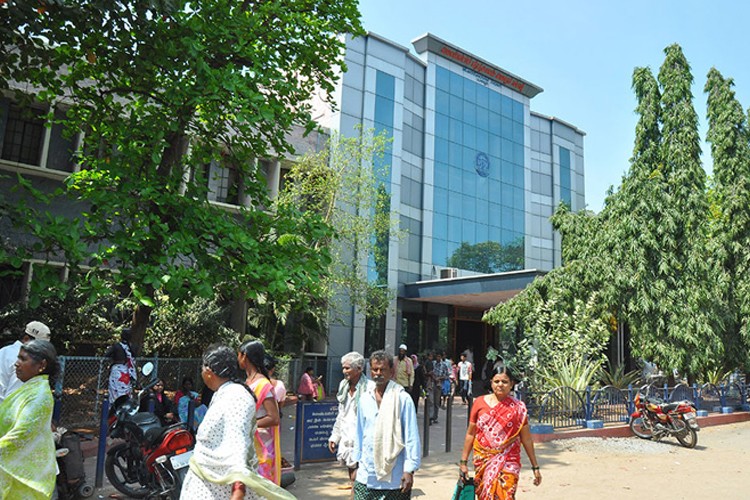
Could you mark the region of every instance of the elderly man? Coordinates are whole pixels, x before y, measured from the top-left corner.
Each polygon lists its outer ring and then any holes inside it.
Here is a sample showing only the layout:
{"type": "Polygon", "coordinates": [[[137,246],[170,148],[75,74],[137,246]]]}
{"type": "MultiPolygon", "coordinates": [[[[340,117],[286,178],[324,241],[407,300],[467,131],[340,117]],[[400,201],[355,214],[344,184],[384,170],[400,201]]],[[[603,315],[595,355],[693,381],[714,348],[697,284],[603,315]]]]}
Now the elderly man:
{"type": "Polygon", "coordinates": [[[45,324],[38,321],[31,321],[26,326],[24,332],[20,338],[10,345],[0,349],[0,402],[23,384],[17,377],[16,374],[15,366],[21,346],[35,339],[50,341],[50,329],[45,324]]]}
{"type": "Polygon", "coordinates": [[[394,378],[396,382],[402,386],[409,392],[414,383],[414,366],[411,358],[407,354],[407,346],[404,344],[400,344],[398,356],[394,361],[394,378]]]}
{"type": "Polygon", "coordinates": [[[411,498],[414,472],[420,467],[420,442],[415,409],[411,398],[401,385],[392,380],[394,365],[393,356],[381,350],[372,353],[370,360],[370,371],[373,383],[368,384],[367,388],[361,396],[357,420],[355,445],[353,457],[358,464],[354,488],[354,500],[364,500],[375,498],[386,500],[398,500],[411,498]]]}
{"type": "Polygon", "coordinates": [[[354,481],[357,468],[357,463],[353,458],[354,441],[356,436],[357,409],[361,395],[366,389],[368,380],[363,372],[365,360],[359,352],[351,352],[342,356],[341,360],[344,377],[339,386],[337,397],[339,402],[338,413],[329,441],[329,450],[336,455],[340,463],[348,468],[350,481],[354,481]]]}

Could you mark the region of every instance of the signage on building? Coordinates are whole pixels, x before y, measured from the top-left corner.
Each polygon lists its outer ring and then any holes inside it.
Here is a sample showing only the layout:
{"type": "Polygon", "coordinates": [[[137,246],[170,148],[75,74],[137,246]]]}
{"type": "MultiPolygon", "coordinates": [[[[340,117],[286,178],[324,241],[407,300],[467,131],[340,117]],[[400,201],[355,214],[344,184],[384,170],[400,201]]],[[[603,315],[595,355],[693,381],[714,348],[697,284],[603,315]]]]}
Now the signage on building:
{"type": "Polygon", "coordinates": [[[543,89],[494,65],[458,48],[431,34],[426,34],[412,42],[417,52],[421,53],[427,51],[434,53],[463,66],[486,78],[503,85],[530,98],[543,91],[543,89]]]}
{"type": "Polygon", "coordinates": [[[483,152],[476,153],[475,162],[475,169],[478,175],[482,177],[489,177],[490,171],[490,162],[489,158],[487,154],[483,152]]]}

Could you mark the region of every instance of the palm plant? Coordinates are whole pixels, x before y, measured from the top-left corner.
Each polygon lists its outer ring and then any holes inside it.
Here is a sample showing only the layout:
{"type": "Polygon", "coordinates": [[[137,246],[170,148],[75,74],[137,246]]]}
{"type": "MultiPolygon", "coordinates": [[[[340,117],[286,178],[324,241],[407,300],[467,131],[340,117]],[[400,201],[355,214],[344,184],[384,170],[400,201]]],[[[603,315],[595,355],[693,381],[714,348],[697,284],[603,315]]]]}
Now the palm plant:
{"type": "Polygon", "coordinates": [[[624,365],[620,364],[613,367],[608,361],[606,370],[603,366],[600,372],[599,377],[602,385],[614,387],[620,389],[625,389],[630,385],[636,386],[641,377],[641,374],[639,370],[635,370],[627,372],[626,373],[624,365]]]}
{"type": "Polygon", "coordinates": [[[587,386],[594,385],[602,364],[602,360],[591,360],[583,358],[573,359],[557,359],[553,361],[548,365],[538,367],[538,373],[546,389],[550,389],[558,387],[570,387],[577,391],[584,391],[587,386]]]}

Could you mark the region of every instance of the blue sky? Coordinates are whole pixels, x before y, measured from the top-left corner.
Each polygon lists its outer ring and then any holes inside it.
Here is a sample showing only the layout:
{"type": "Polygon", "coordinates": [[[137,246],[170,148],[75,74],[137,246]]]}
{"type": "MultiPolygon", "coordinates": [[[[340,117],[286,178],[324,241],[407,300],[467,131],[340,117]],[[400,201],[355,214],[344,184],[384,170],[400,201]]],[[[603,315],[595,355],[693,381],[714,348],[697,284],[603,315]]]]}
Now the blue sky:
{"type": "MultiPolygon", "coordinates": [[[[570,122],[588,134],[584,139],[587,208],[600,212],[609,186],[618,187],[629,166],[637,117],[634,111],[636,104],[631,88],[632,71],[636,66],[649,66],[656,75],[663,60],[663,49],[674,42],[680,44],[692,68],[694,80],[693,93],[703,138],[706,131],[706,99],[703,88],[708,70],[714,65],[724,76],[734,78],[736,95],[746,110],[750,104],[750,38],[747,34],[747,24],[750,17],[750,2],[731,2],[632,0],[628,2],[571,0],[563,1],[510,2],[503,0],[469,0],[448,2],[443,0],[360,0],[364,28],[412,49],[411,40],[424,33],[430,32],[543,88],[544,92],[532,99],[532,110],[570,122]]],[[[709,144],[703,143],[703,164],[710,175],[709,144]]]]}

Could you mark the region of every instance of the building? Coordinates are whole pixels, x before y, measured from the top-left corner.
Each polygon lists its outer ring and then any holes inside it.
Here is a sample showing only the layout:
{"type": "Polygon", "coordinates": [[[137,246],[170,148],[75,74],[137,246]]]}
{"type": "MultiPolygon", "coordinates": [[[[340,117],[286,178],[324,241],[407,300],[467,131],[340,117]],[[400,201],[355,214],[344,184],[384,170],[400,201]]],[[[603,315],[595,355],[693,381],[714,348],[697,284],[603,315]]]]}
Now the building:
{"type": "MultiPolygon", "coordinates": [[[[403,341],[415,352],[440,347],[454,354],[470,346],[480,360],[489,345],[500,341],[494,328],[481,322],[482,312],[522,290],[535,277],[561,264],[560,238],[548,221],[558,203],[565,202],[575,211],[585,208],[584,187],[583,132],[568,123],[531,110],[531,100],[543,90],[538,86],[429,33],[412,41],[413,50],[371,33],[358,39],[347,38],[346,72],[341,75],[334,98],[338,105],[335,111],[322,102],[314,102],[314,117],[323,127],[349,136],[359,134],[358,127],[387,131],[393,140],[385,162],[390,165],[390,177],[381,181],[391,196],[391,209],[398,214],[401,238],[391,237],[384,249],[387,265],[370,271],[370,279],[397,291],[389,312],[384,318],[367,318],[353,309],[348,321],[331,325],[327,340],[314,341],[305,347],[308,354],[330,362],[329,373],[333,373],[341,355],[354,349],[366,353],[383,346],[393,351],[403,341]]],[[[79,169],[71,153],[81,145],[81,136],[66,137],[59,126],[45,127],[42,117],[47,110],[39,109],[36,117],[23,114],[9,98],[0,98],[0,169],[12,175],[0,179],[0,188],[10,193],[15,172],[30,176],[38,188],[51,193],[69,173],[79,169]]],[[[253,202],[240,195],[242,182],[234,170],[208,165],[209,200],[230,210],[237,205],[251,206],[253,202]]],[[[290,158],[254,160],[265,175],[271,196],[277,194],[290,158]]],[[[22,279],[1,281],[0,298],[5,303],[20,298],[33,275],[33,261],[22,279]]],[[[325,144],[324,135],[290,138],[300,154],[325,144]]],[[[81,208],[72,204],[58,207],[62,213],[73,213],[81,208]]]]}
{"type": "Polygon", "coordinates": [[[383,346],[393,351],[403,341],[415,352],[441,346],[454,353],[470,347],[482,358],[487,345],[499,342],[492,327],[481,322],[482,312],[522,290],[533,278],[561,264],[560,236],[553,231],[549,218],[560,201],[575,211],[585,208],[584,188],[583,131],[563,121],[531,110],[531,101],[543,88],[429,33],[412,40],[413,50],[371,33],[364,37],[347,39],[346,66],[335,95],[336,111],[319,104],[314,114],[321,125],[345,135],[358,134],[358,127],[387,131],[392,137],[392,147],[385,161],[391,165],[390,178],[383,181],[391,196],[391,209],[398,213],[400,228],[407,236],[388,242],[387,286],[398,291],[389,314],[378,322],[353,313],[351,323],[332,326],[325,352],[331,360],[353,349],[366,353],[383,346]]]}

